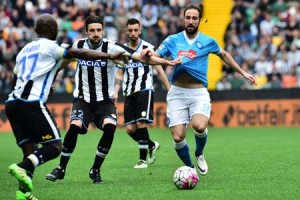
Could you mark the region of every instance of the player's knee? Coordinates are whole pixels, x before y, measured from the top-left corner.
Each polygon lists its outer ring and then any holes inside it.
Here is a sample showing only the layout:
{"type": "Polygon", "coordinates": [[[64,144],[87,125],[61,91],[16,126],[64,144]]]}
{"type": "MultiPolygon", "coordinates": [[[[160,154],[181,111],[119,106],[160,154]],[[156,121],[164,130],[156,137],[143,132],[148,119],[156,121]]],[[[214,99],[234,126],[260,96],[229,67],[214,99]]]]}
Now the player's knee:
{"type": "Polygon", "coordinates": [[[84,127],[82,121],[78,120],[72,120],[70,125],[70,129],[72,128],[77,130],[75,131],[71,131],[72,134],[79,134],[83,135],[87,133],[87,128],[85,128],[85,125],[84,127]]]}
{"type": "Polygon", "coordinates": [[[206,127],[200,127],[202,128],[193,129],[198,133],[205,133],[206,129],[206,127]]]}
{"type": "Polygon", "coordinates": [[[72,120],[71,123],[71,125],[76,125],[77,127],[81,129],[82,127],[82,121],[80,120],[72,120]]]}
{"type": "Polygon", "coordinates": [[[132,135],[135,131],[135,129],[131,128],[127,128],[126,126],[126,132],[130,135],[132,135]]]}
{"type": "Polygon", "coordinates": [[[207,124],[203,123],[199,122],[201,123],[199,123],[192,125],[193,128],[196,132],[201,133],[205,132],[207,127],[207,124]]]}
{"type": "Polygon", "coordinates": [[[178,143],[184,140],[185,138],[185,134],[183,134],[176,132],[172,132],[172,136],[174,141],[177,143],[178,143]]]}
{"type": "Polygon", "coordinates": [[[104,119],[102,123],[102,127],[103,127],[108,124],[111,124],[116,126],[117,123],[115,119],[109,118],[108,117],[104,119]]]}
{"type": "Polygon", "coordinates": [[[131,135],[136,132],[136,126],[132,125],[127,125],[126,128],[126,132],[130,135],[131,135]]]}
{"type": "Polygon", "coordinates": [[[87,133],[87,129],[86,129],[81,120],[72,120],[70,125],[70,129],[71,128],[78,130],[76,132],[72,131],[71,130],[72,134],[79,134],[83,135],[87,133]]]}
{"type": "Polygon", "coordinates": [[[200,133],[206,132],[205,131],[208,125],[209,118],[206,116],[202,115],[198,116],[200,115],[196,115],[194,116],[193,117],[191,123],[192,128],[197,132],[200,133]]]}
{"type": "Polygon", "coordinates": [[[147,122],[143,121],[138,122],[136,123],[136,127],[139,129],[143,128],[147,128],[148,126],[147,122]]]}

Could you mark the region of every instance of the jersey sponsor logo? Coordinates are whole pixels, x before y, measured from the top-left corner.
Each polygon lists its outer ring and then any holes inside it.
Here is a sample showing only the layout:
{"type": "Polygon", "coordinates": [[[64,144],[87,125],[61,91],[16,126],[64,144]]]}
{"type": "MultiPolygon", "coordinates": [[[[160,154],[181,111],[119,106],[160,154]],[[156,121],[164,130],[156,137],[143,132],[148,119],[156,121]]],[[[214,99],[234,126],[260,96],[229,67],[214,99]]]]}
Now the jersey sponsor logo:
{"type": "Polygon", "coordinates": [[[81,66],[92,67],[104,67],[106,66],[106,62],[104,61],[98,60],[94,61],[90,60],[85,60],[79,59],[78,62],[81,66]]]}
{"type": "Polygon", "coordinates": [[[144,65],[142,63],[138,62],[132,62],[130,63],[125,65],[127,69],[128,68],[134,68],[143,67],[144,65]]]}
{"type": "Polygon", "coordinates": [[[194,59],[196,56],[196,51],[191,49],[187,51],[179,50],[178,53],[178,57],[186,57],[190,59],[194,59]]]}

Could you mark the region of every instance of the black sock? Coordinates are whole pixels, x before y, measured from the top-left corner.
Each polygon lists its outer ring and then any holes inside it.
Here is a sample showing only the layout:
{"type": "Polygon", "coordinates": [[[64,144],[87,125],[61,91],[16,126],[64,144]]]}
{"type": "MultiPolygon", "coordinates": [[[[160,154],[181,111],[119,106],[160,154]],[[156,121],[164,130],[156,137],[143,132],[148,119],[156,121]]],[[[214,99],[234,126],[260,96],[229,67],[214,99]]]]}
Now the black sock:
{"type": "Polygon", "coordinates": [[[93,163],[92,169],[100,169],[103,163],[106,156],[109,152],[110,149],[113,142],[115,130],[116,130],[116,125],[110,124],[106,124],[103,129],[103,134],[98,144],[97,151],[97,153],[94,160],[94,165],[93,163]]]}
{"type": "Polygon", "coordinates": [[[64,169],[66,169],[67,165],[72,154],[76,146],[78,135],[78,134],[81,130],[77,125],[71,124],[69,129],[64,139],[62,152],[61,155],[60,162],[59,166],[64,169]]]}
{"type": "MultiPolygon", "coordinates": [[[[137,132],[136,132],[129,134],[128,132],[128,134],[134,141],[138,142],[138,139],[137,132]]],[[[149,145],[148,148],[149,150],[153,148],[155,145],[155,144],[149,137],[148,144],[149,145]]],[[[148,128],[147,131],[148,133],[148,128]]],[[[149,136],[149,133],[148,134],[149,136]]]]}
{"type": "MultiPolygon", "coordinates": [[[[138,139],[137,132],[131,133],[131,134],[127,132],[127,133],[134,141],[138,142],[138,139]]],[[[149,150],[153,148],[155,145],[155,144],[149,137],[148,144],[149,145],[148,148],[149,150]]],[[[148,133],[148,128],[147,131],[148,133]]],[[[149,136],[149,133],[148,134],[149,136]]]]}
{"type": "Polygon", "coordinates": [[[138,140],[140,154],[140,158],[138,159],[146,161],[148,150],[148,146],[149,146],[148,142],[149,140],[149,136],[147,128],[139,128],[141,129],[137,129],[135,133],[136,133],[138,140]]]}
{"type": "Polygon", "coordinates": [[[35,167],[36,166],[38,166],[42,164],[59,156],[60,153],[58,149],[54,146],[50,144],[42,147],[33,153],[33,155],[30,155],[20,163],[19,162],[18,166],[26,170],[28,175],[29,175],[32,177],[35,167]],[[36,163],[34,165],[33,161],[34,160],[37,160],[35,161],[36,163]],[[32,158],[33,160],[31,160],[32,158]],[[31,156],[31,159],[30,158],[31,156]]]}
{"type": "Polygon", "coordinates": [[[32,178],[33,173],[35,168],[32,162],[29,158],[25,158],[22,162],[17,164],[18,166],[26,170],[28,175],[32,178]],[[30,173],[30,174],[28,173],[29,171],[30,173]]]}
{"type": "Polygon", "coordinates": [[[60,155],[60,151],[54,146],[50,144],[48,145],[46,145],[40,148],[38,151],[34,152],[34,155],[38,158],[39,162],[38,166],[39,165],[43,164],[59,156],[60,155]]]}
{"type": "MultiPolygon", "coordinates": [[[[34,173],[35,168],[33,164],[31,163],[33,162],[28,163],[28,160],[26,161],[25,161],[29,155],[33,153],[39,149],[38,144],[32,143],[27,143],[23,145],[22,144],[23,158],[24,163],[23,164],[19,163],[19,164],[23,166],[22,168],[27,170],[27,174],[32,178],[34,173]]],[[[30,161],[30,158],[29,160],[30,161]]]]}
{"type": "Polygon", "coordinates": [[[136,131],[132,133],[131,134],[127,132],[127,133],[134,141],[138,142],[138,137],[136,131]]]}
{"type": "Polygon", "coordinates": [[[155,144],[149,137],[148,144],[149,145],[148,148],[149,150],[154,149],[152,148],[156,145],[155,144]]]}

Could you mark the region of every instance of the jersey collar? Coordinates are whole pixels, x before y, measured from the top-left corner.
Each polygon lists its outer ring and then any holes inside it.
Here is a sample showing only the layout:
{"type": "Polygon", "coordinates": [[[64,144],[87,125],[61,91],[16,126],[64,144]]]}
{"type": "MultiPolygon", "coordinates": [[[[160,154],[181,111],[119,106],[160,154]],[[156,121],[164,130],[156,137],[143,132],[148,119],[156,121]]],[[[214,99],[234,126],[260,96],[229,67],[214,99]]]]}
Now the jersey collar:
{"type": "Polygon", "coordinates": [[[189,45],[193,44],[194,42],[198,37],[200,33],[198,32],[197,36],[195,38],[191,39],[189,39],[186,33],[186,31],[183,31],[183,34],[186,40],[189,45]]]}

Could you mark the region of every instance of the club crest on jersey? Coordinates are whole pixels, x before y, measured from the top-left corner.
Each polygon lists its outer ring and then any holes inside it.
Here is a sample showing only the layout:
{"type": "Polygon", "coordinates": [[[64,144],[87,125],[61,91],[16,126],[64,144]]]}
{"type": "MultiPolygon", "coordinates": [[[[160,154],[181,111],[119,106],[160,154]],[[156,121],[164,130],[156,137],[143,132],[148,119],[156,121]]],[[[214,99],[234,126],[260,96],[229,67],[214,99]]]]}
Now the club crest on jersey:
{"type": "Polygon", "coordinates": [[[160,50],[164,48],[164,45],[162,44],[157,48],[160,50]]]}
{"type": "Polygon", "coordinates": [[[203,46],[201,42],[197,41],[196,44],[197,48],[201,49],[203,46]]]}
{"type": "Polygon", "coordinates": [[[196,56],[196,51],[191,49],[190,49],[187,51],[179,50],[178,53],[178,57],[186,57],[190,59],[194,59],[196,56]]]}
{"type": "Polygon", "coordinates": [[[104,67],[106,66],[106,62],[105,61],[97,60],[94,61],[90,60],[85,60],[79,59],[78,62],[81,66],[92,67],[104,67]]]}

